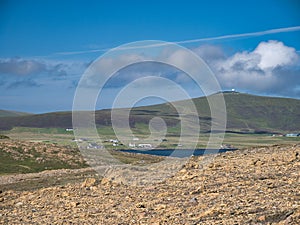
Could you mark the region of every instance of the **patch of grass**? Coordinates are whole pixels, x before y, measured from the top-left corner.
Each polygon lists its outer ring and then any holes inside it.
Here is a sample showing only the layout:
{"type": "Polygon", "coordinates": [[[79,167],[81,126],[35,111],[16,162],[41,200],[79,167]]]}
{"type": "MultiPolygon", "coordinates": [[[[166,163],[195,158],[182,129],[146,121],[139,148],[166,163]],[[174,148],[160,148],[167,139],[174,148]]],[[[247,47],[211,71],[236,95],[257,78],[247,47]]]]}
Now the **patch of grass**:
{"type": "Polygon", "coordinates": [[[0,139],[9,139],[9,137],[5,135],[0,134],[0,139]]]}
{"type": "Polygon", "coordinates": [[[111,150],[109,152],[117,159],[123,163],[126,164],[140,165],[144,165],[154,163],[159,162],[163,160],[163,157],[160,157],[143,154],[136,154],[123,152],[111,150]]]}
{"type": "Polygon", "coordinates": [[[31,132],[29,133],[43,134],[73,134],[73,132],[71,131],[67,131],[63,128],[43,128],[25,127],[15,127],[10,131],[18,133],[31,132]]]}
{"type": "Polygon", "coordinates": [[[97,131],[100,136],[114,135],[114,131],[112,127],[108,126],[99,126],[98,128],[97,126],[97,131]]]}
{"type": "Polygon", "coordinates": [[[48,160],[42,163],[36,162],[36,158],[40,156],[39,154],[35,154],[35,157],[29,158],[30,157],[23,158],[19,160],[15,159],[12,155],[6,152],[3,152],[0,148],[0,174],[10,174],[27,173],[40,172],[45,170],[60,169],[69,169],[73,168],[73,167],[60,160],[48,160]]]}
{"type": "Polygon", "coordinates": [[[50,144],[46,145],[41,143],[25,142],[11,140],[0,142],[0,174],[28,173],[40,172],[44,170],[61,169],[69,169],[82,168],[87,166],[81,156],[79,151],[68,146],[62,147],[56,145],[50,144]]]}

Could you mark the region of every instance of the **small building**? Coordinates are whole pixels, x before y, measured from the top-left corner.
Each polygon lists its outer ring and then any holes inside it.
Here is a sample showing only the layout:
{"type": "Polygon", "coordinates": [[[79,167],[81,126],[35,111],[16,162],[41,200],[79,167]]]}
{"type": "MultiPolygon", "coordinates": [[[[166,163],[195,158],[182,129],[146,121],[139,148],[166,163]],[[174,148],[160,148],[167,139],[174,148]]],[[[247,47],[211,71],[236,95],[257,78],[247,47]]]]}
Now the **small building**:
{"type": "Polygon", "coordinates": [[[117,143],[120,142],[116,139],[110,139],[109,142],[113,143],[117,143]]]}
{"type": "Polygon", "coordinates": [[[98,143],[90,143],[87,145],[87,149],[102,149],[103,147],[102,146],[97,144],[98,143]]]}
{"type": "Polygon", "coordinates": [[[152,148],[152,145],[150,144],[138,144],[138,147],[141,148],[152,148]]]}
{"type": "Polygon", "coordinates": [[[73,128],[67,128],[64,130],[68,132],[73,131],[73,128]]]}
{"type": "Polygon", "coordinates": [[[80,138],[78,139],[73,139],[74,142],[81,142],[88,141],[88,139],[86,138],[80,138]]]}
{"type": "Polygon", "coordinates": [[[129,147],[134,148],[136,147],[135,143],[129,143],[129,147]]]}
{"type": "Polygon", "coordinates": [[[222,144],[220,147],[220,149],[232,149],[235,147],[233,145],[229,144],[222,144]]]}

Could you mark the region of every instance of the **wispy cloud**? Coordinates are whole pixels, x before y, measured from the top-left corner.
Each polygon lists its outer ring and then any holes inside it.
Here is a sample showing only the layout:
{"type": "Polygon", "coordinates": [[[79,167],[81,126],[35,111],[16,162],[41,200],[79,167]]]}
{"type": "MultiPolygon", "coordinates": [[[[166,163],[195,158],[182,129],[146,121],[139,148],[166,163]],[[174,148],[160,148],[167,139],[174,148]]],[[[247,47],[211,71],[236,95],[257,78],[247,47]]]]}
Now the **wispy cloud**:
{"type": "MultiPolygon", "coordinates": [[[[228,40],[232,39],[256,37],[272,34],[285,33],[291,32],[300,31],[300,26],[295,26],[293,27],[289,27],[273,29],[265,30],[264,31],[252,32],[236,34],[223,35],[219,36],[205,38],[177,41],[171,43],[182,44],[196,43],[203,42],[208,42],[218,40],[228,40]]],[[[73,55],[84,54],[100,52],[104,52],[113,49],[111,48],[101,48],[103,49],[98,49],[88,50],[78,51],[60,52],[54,53],[57,55],[73,55]]],[[[159,43],[161,44],[146,45],[120,48],[125,50],[130,49],[147,48],[168,45],[168,43],[162,43],[164,44],[159,43]]]]}
{"type": "Polygon", "coordinates": [[[239,38],[263,36],[264,35],[272,34],[283,33],[298,31],[300,30],[300,26],[296,26],[294,27],[290,27],[274,29],[266,30],[265,31],[253,32],[237,34],[226,35],[220,36],[212,37],[197,39],[188,40],[175,42],[175,43],[180,44],[193,43],[206,41],[223,40],[239,38]]]}

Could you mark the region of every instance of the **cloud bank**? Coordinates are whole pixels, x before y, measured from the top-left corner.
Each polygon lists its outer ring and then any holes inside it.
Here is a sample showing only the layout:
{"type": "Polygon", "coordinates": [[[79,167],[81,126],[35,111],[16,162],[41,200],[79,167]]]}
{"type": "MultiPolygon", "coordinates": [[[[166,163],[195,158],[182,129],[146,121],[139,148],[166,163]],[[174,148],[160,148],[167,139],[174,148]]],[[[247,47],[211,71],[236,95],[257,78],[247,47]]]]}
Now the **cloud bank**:
{"type": "Polygon", "coordinates": [[[215,72],[220,82],[224,89],[229,89],[234,88],[251,92],[259,93],[283,95],[299,97],[300,75],[299,56],[294,48],[284,45],[284,43],[277,41],[271,40],[269,41],[259,43],[257,47],[252,51],[237,52],[233,55],[226,58],[218,58],[218,54],[215,58],[206,60],[208,63],[215,72]]]}
{"type": "Polygon", "coordinates": [[[29,60],[18,58],[9,58],[5,59],[0,59],[0,74],[7,74],[21,76],[32,75],[37,74],[45,70],[46,70],[46,65],[38,61],[34,60],[29,60]]]}
{"type": "Polygon", "coordinates": [[[8,75],[25,76],[29,76],[41,74],[43,73],[61,75],[59,76],[66,75],[65,66],[64,64],[60,63],[52,63],[48,61],[45,61],[33,59],[26,59],[18,57],[14,58],[5,58],[0,59],[0,75],[8,75]]]}
{"type": "MultiPolygon", "coordinates": [[[[287,46],[282,42],[273,40],[260,42],[254,50],[237,52],[232,55],[227,55],[225,51],[220,46],[212,45],[202,45],[192,50],[201,57],[210,67],[214,72],[222,88],[226,90],[234,88],[242,92],[293,97],[300,98],[300,58],[295,48],[287,46]]],[[[111,86],[121,86],[135,79],[144,75],[149,75],[165,77],[189,88],[192,81],[189,76],[180,71],[165,65],[158,65],[154,63],[142,64],[127,68],[118,73],[119,77],[111,80],[111,86]]],[[[179,50],[171,54],[170,58],[177,60],[179,64],[189,65],[190,63],[179,50]]]]}
{"type": "Polygon", "coordinates": [[[46,85],[50,85],[57,81],[64,81],[68,80],[72,83],[70,80],[75,73],[78,79],[88,64],[86,63],[82,63],[63,61],[55,61],[35,59],[30,59],[18,57],[14,58],[0,58],[0,75],[1,81],[0,86],[6,86],[7,89],[19,87],[40,87],[46,85]]]}
{"type": "MultiPolygon", "coordinates": [[[[202,58],[210,67],[214,72],[222,88],[226,90],[234,88],[239,91],[260,94],[277,95],[300,98],[300,57],[296,50],[292,47],[287,46],[282,42],[274,40],[260,42],[254,50],[236,52],[229,56],[224,49],[219,45],[202,45],[192,50],[202,58]]],[[[45,86],[54,88],[58,86],[62,89],[67,88],[75,89],[80,78],[89,63],[83,62],[53,61],[21,58],[2,58],[0,61],[0,87],[10,89],[24,87],[40,88],[45,86]]],[[[134,80],[147,76],[156,76],[170,79],[187,89],[189,92],[193,93],[192,97],[197,97],[203,93],[195,91],[197,87],[193,82],[189,76],[175,68],[158,63],[148,62],[146,63],[139,63],[123,69],[115,74],[104,87],[108,90],[119,89],[123,87],[134,80]]],[[[160,57],[169,57],[181,64],[188,66],[190,62],[186,60],[183,53],[179,51],[174,52],[170,55],[166,50],[160,57]]],[[[104,61],[107,65],[122,63],[129,59],[126,57],[117,59],[104,61]]],[[[133,57],[143,60],[143,55],[130,54],[128,57],[133,57]]],[[[94,87],[97,80],[93,80],[88,86],[94,87]]],[[[150,84],[156,87],[160,87],[160,84],[150,84]]],[[[144,84],[140,84],[139,88],[143,88],[144,84]]]]}

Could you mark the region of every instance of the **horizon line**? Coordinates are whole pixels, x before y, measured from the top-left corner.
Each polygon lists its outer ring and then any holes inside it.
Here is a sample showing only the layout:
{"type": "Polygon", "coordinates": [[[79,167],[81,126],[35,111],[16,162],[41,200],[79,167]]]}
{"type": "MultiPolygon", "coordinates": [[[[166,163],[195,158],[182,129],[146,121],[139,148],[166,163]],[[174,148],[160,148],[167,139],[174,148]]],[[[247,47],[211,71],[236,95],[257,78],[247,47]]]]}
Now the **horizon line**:
{"type": "MultiPolygon", "coordinates": [[[[236,88],[234,91],[231,89],[223,89],[220,91],[207,96],[205,95],[194,97],[188,98],[191,99],[192,99],[204,97],[208,97],[212,95],[218,94],[220,93],[225,94],[229,92],[234,93],[241,94],[252,95],[258,97],[280,98],[289,99],[300,100],[300,97],[292,96],[281,95],[275,94],[259,93],[255,93],[244,90],[240,90],[239,92],[236,88]]],[[[63,109],[52,111],[53,110],[47,111],[49,110],[43,111],[36,111],[36,112],[24,110],[12,109],[4,108],[0,108],[0,111],[4,111],[21,112],[30,114],[34,115],[43,114],[65,112],[72,112],[72,106],[71,109],[63,109]]],[[[159,104],[164,104],[169,102],[165,101],[164,103],[160,103],[148,104],[137,106],[135,107],[148,106],[153,106],[159,104]]],[[[114,109],[110,107],[104,107],[102,108],[95,109],[95,111],[108,110],[114,109]]],[[[180,100],[175,100],[177,101],[188,100],[186,99],[182,99],[180,100]]],[[[82,111],[86,111],[85,110],[82,110],[82,111]]],[[[87,111],[89,111],[90,110],[86,110],[87,111]]]]}

